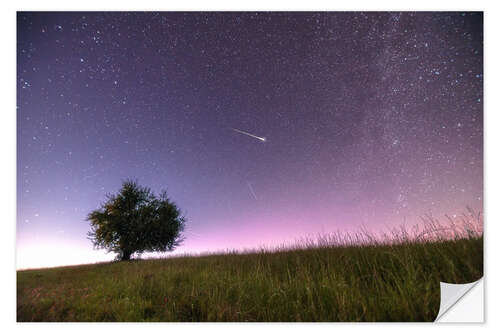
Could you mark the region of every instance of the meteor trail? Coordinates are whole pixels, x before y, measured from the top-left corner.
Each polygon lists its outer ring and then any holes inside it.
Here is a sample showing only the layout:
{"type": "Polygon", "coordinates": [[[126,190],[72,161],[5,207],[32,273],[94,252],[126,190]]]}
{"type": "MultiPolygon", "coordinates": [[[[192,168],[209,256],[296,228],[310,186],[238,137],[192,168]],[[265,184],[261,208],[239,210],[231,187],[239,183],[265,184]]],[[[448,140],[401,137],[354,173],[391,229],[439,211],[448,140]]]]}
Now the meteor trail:
{"type": "Polygon", "coordinates": [[[254,191],[252,186],[251,186],[250,182],[247,181],[247,184],[250,191],[255,200],[258,200],[256,195],[254,191]]]}
{"type": "Polygon", "coordinates": [[[240,133],[257,139],[263,142],[266,142],[266,138],[264,137],[260,137],[249,133],[244,131],[233,128],[231,128],[235,131],[240,133]]]}

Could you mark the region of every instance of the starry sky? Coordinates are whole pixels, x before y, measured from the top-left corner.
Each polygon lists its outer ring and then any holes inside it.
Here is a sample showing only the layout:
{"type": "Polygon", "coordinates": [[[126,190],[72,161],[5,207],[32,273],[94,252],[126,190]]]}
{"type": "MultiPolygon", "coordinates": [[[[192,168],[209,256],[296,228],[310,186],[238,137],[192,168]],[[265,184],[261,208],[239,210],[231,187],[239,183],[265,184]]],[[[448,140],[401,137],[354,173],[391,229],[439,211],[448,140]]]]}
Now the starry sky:
{"type": "Polygon", "coordinates": [[[115,255],[93,250],[86,234],[90,227],[85,216],[105,200],[106,193],[116,192],[124,179],[131,178],[157,192],[164,188],[187,216],[186,242],[173,253],[187,253],[277,245],[309,235],[366,227],[373,230],[420,222],[420,216],[427,214],[439,217],[464,213],[467,206],[482,212],[483,197],[483,13],[464,12],[110,12],[18,12],[17,17],[17,267],[38,267],[112,259],[115,255]],[[265,142],[234,129],[266,138],[265,142]]]}

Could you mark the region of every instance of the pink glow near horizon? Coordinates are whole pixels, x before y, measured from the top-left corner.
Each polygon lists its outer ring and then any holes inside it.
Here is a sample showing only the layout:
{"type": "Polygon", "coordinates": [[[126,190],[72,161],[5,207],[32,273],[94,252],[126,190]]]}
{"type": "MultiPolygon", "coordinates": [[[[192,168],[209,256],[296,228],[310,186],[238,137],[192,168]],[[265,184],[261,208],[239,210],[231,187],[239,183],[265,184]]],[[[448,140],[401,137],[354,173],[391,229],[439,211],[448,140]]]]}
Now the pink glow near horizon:
{"type": "MultiPolygon", "coordinates": [[[[223,234],[216,230],[197,233],[190,231],[189,225],[184,233],[186,240],[179,248],[170,253],[144,253],[141,258],[155,258],[181,254],[196,255],[208,253],[222,253],[235,250],[242,251],[293,247],[300,244],[305,240],[317,241],[319,237],[337,233],[343,234],[367,231],[377,235],[385,232],[390,234],[392,228],[404,227],[410,232],[413,226],[424,227],[423,222],[419,217],[402,224],[397,218],[390,223],[386,221],[368,225],[362,223],[354,224],[348,223],[342,224],[338,223],[326,225],[324,223],[314,224],[306,223],[301,219],[286,217],[280,220],[271,216],[269,221],[264,219],[259,223],[242,221],[247,227],[243,228],[227,228],[223,234]]],[[[115,254],[93,249],[90,243],[81,242],[75,243],[61,235],[58,239],[52,235],[45,238],[36,237],[30,241],[18,242],[17,260],[16,265],[17,269],[38,268],[94,263],[114,260],[115,254]]],[[[460,227],[461,223],[460,217],[464,214],[468,216],[469,212],[462,210],[453,213],[443,213],[441,217],[434,215],[437,220],[446,225],[448,222],[444,214],[450,216],[460,227]]],[[[482,225],[477,225],[477,221],[468,217],[474,226],[482,230],[482,225]]]]}

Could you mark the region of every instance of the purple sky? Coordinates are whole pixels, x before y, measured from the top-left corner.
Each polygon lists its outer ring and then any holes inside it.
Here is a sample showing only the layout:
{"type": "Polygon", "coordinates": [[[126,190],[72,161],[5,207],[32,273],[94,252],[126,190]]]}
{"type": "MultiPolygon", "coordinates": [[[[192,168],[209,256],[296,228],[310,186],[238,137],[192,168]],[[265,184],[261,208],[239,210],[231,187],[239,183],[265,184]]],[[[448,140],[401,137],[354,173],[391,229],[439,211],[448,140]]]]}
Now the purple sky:
{"type": "Polygon", "coordinates": [[[483,204],[483,22],[482,13],[283,13],[110,13],[17,13],[17,267],[35,267],[94,261],[114,258],[94,250],[86,236],[89,226],[85,216],[105,200],[105,194],[117,191],[125,178],[133,178],[157,192],[164,188],[187,216],[186,242],[175,252],[193,252],[275,245],[305,236],[341,230],[357,230],[362,224],[376,231],[397,225],[418,223],[421,215],[462,214],[468,206],[480,211],[483,204]],[[264,142],[233,130],[235,128],[268,139],[264,142]]]}

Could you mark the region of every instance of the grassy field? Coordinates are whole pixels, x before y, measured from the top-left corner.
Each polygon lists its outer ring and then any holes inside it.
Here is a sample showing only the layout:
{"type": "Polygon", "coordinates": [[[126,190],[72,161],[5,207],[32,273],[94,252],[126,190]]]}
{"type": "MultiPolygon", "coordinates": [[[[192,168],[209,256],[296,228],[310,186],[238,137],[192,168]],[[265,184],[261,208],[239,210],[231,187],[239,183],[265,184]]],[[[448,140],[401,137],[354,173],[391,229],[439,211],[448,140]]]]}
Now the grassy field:
{"type": "Polygon", "coordinates": [[[439,282],[466,283],[479,279],[483,274],[483,232],[469,227],[457,229],[456,225],[444,227],[432,221],[426,228],[409,233],[402,229],[378,238],[365,232],[350,236],[337,234],[322,237],[315,241],[304,241],[295,247],[276,251],[257,251],[253,253],[233,253],[149,260],[141,260],[22,271],[17,271],[17,321],[308,321],[433,321],[438,314],[440,299],[439,282]]]}

